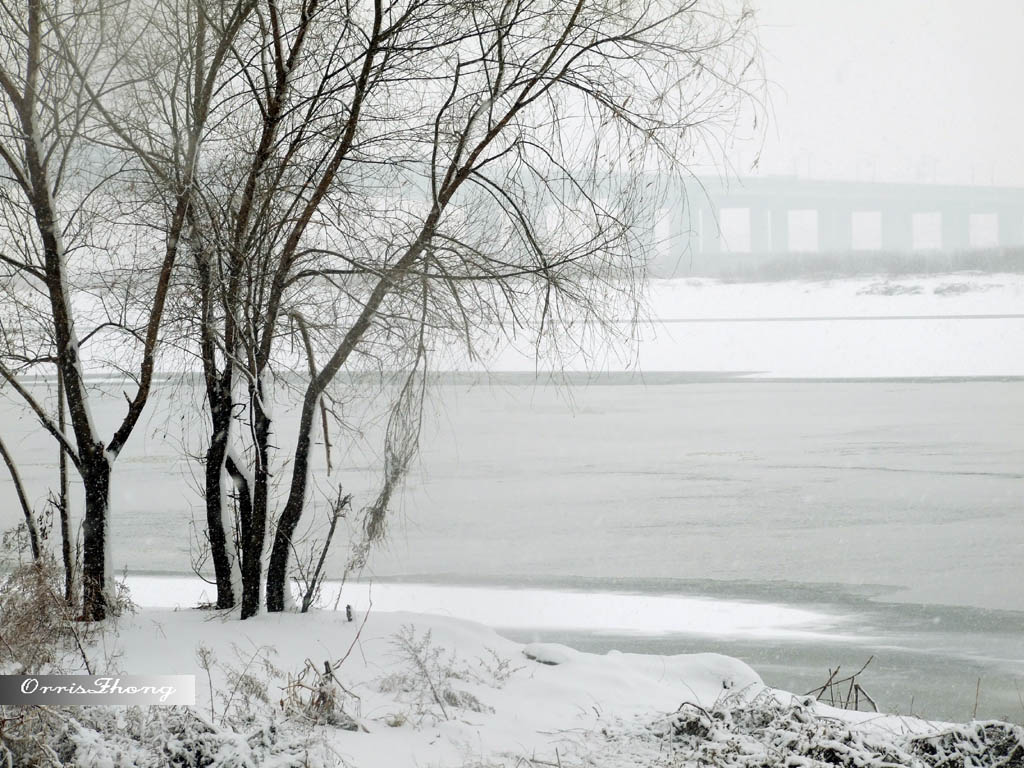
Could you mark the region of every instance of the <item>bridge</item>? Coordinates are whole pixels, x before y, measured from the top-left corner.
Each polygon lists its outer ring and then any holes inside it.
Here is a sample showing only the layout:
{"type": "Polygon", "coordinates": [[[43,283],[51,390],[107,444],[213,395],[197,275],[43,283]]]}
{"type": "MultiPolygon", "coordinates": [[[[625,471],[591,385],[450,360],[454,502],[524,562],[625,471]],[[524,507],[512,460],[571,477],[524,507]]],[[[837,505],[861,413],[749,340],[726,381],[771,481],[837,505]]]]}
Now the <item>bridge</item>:
{"type": "Polygon", "coordinates": [[[801,179],[796,177],[752,177],[723,181],[714,177],[694,180],[672,197],[656,223],[660,243],[668,242],[672,251],[683,249],[698,254],[738,253],[777,254],[808,252],[843,253],[854,251],[875,251],[897,253],[925,250],[952,252],[983,248],[1024,246],[1024,188],[829,181],[801,179]]]}

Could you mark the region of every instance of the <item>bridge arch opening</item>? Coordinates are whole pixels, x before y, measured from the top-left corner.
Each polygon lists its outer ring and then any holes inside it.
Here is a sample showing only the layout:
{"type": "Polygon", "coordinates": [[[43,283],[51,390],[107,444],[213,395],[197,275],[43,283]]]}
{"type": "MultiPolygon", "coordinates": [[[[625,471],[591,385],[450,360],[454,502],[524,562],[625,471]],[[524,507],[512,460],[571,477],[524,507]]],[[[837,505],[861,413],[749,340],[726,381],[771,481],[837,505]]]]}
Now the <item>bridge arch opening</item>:
{"type": "Polygon", "coordinates": [[[997,246],[1000,242],[999,223],[999,216],[994,213],[971,213],[969,219],[969,243],[972,248],[989,248],[997,246]]]}

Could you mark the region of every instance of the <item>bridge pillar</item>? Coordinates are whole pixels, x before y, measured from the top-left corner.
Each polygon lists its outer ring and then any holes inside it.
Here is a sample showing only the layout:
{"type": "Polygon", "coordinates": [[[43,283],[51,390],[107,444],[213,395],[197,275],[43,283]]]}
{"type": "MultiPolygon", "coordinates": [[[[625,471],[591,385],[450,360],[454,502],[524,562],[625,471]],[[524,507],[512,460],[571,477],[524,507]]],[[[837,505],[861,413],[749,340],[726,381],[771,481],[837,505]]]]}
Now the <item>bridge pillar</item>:
{"type": "Polygon", "coordinates": [[[656,229],[658,238],[657,258],[651,266],[651,274],[656,277],[674,277],[691,255],[699,250],[699,243],[696,223],[691,220],[696,214],[684,199],[669,199],[669,206],[661,211],[656,229]]]}
{"type": "Polygon", "coordinates": [[[770,209],[770,223],[771,253],[789,253],[789,224],[788,219],[789,211],[788,207],[781,206],[770,209]]]}
{"type": "Polygon", "coordinates": [[[1019,208],[1003,208],[998,211],[998,242],[1001,247],[1015,247],[1024,245],[1024,212],[1019,208]]]}
{"type": "Polygon", "coordinates": [[[882,210],[882,250],[889,252],[910,252],[913,248],[913,210],[899,207],[887,207],[882,210]]]}
{"type": "Polygon", "coordinates": [[[941,248],[945,251],[962,251],[970,248],[970,213],[968,209],[947,207],[941,210],[941,248]]]}
{"type": "Polygon", "coordinates": [[[696,240],[697,224],[693,219],[696,214],[691,208],[688,202],[684,200],[674,201],[669,209],[668,220],[668,235],[671,254],[676,257],[683,252],[693,248],[696,240]]]}
{"type": "Polygon", "coordinates": [[[721,240],[718,222],[715,213],[710,206],[701,204],[699,208],[700,232],[700,252],[708,254],[718,254],[721,250],[721,240]]]}
{"type": "Polygon", "coordinates": [[[819,252],[830,253],[844,253],[852,250],[852,213],[848,207],[836,206],[819,208],[818,213],[818,224],[819,252]]]}

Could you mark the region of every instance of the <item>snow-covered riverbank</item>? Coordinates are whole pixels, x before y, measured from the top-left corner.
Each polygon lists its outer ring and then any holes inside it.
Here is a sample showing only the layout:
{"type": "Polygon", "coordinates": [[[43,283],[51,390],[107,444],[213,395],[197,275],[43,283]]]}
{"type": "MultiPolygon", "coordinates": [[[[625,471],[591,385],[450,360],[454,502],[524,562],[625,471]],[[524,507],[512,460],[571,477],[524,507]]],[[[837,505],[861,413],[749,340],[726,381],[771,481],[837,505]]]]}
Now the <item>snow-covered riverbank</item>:
{"type": "Polygon", "coordinates": [[[82,768],[143,765],[276,766],[351,766],[358,768],[544,766],[622,768],[637,766],[885,765],[934,766],[953,749],[975,756],[977,766],[994,765],[1000,756],[1016,766],[1024,755],[1024,729],[1013,726],[952,726],[903,717],[837,709],[764,686],[756,672],[738,660],[716,654],[661,656],[623,653],[587,654],[556,644],[517,644],[478,624],[434,615],[403,612],[356,612],[350,623],[343,612],[266,615],[245,622],[205,611],[147,609],[123,618],[93,650],[94,665],[127,673],[196,675],[198,703],[189,712],[81,713],[65,744],[82,768]]]}
{"type": "MultiPolygon", "coordinates": [[[[372,605],[376,612],[417,612],[476,622],[495,629],[504,637],[523,642],[555,642],[598,653],[616,650],[662,656],[711,651],[732,655],[755,667],[769,685],[804,693],[820,684],[828,669],[841,665],[844,670],[874,659],[862,681],[884,709],[957,721],[974,714],[984,717],[1020,720],[1024,715],[1017,691],[1024,682],[1024,666],[1019,639],[1020,613],[888,603],[832,588],[765,586],[758,590],[726,582],[634,582],[632,588],[606,581],[577,580],[576,584],[492,582],[400,581],[348,582],[338,595],[338,582],[325,582],[320,606],[362,610],[372,605]]],[[[127,580],[134,602],[147,608],[185,608],[213,601],[213,588],[196,577],[130,574],[127,580]]]]}
{"type": "MultiPolygon", "coordinates": [[[[771,378],[972,377],[1024,376],[1024,346],[1018,342],[1024,335],[1024,274],[953,273],[944,275],[847,278],[826,281],[791,280],[774,283],[730,283],[707,279],[651,281],[648,320],[634,329],[637,344],[625,355],[595,355],[594,349],[562,361],[568,368],[653,371],[730,371],[771,378]]],[[[530,349],[504,348],[486,367],[502,371],[533,370],[534,363],[530,349]]]]}

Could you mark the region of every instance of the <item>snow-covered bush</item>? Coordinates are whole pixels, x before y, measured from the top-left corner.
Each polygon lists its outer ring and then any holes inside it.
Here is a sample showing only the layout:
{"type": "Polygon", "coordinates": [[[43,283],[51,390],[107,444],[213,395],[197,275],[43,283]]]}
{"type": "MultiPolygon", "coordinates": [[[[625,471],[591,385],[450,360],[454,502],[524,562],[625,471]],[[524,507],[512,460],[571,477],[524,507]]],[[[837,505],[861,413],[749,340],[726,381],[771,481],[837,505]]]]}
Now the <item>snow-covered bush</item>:
{"type": "Polygon", "coordinates": [[[476,664],[468,667],[467,673],[471,678],[484,685],[500,689],[518,672],[525,668],[521,666],[514,666],[511,659],[502,656],[491,647],[485,648],[486,656],[482,656],[477,659],[476,664]]]}
{"type": "MultiPolygon", "coordinates": [[[[394,721],[412,719],[415,724],[453,719],[453,710],[459,709],[477,712],[493,712],[492,708],[481,702],[477,696],[463,687],[455,687],[455,683],[480,682],[479,674],[474,673],[454,654],[434,644],[430,629],[418,636],[414,625],[404,625],[392,640],[393,651],[400,670],[387,675],[378,682],[380,692],[395,694],[398,700],[409,707],[408,717],[404,712],[394,721]]],[[[484,669],[490,669],[493,679],[502,683],[512,673],[507,665],[497,667],[484,664],[484,669]]]]}
{"type": "Polygon", "coordinates": [[[0,711],[0,765],[11,768],[33,767],[44,768],[63,765],[59,751],[62,732],[61,724],[47,707],[27,707],[1,706],[0,711]]]}
{"type": "MultiPolygon", "coordinates": [[[[686,702],[677,711],[656,719],[606,727],[602,732],[605,742],[600,748],[603,755],[616,754],[635,766],[674,768],[705,766],[716,768],[761,768],[772,766],[874,768],[1024,768],[1024,728],[1006,723],[977,722],[938,731],[930,727],[923,733],[908,727],[897,730],[881,718],[858,723],[819,714],[810,698],[782,700],[768,690],[747,703],[737,694],[724,697],[710,709],[686,702]]],[[[612,759],[597,764],[619,765],[612,759]]],[[[918,729],[925,725],[915,720],[918,729]]]]}
{"type": "Polygon", "coordinates": [[[1024,768],[1024,728],[1006,723],[994,721],[977,721],[972,723],[954,726],[936,734],[914,738],[910,744],[910,751],[916,756],[922,758],[927,765],[936,767],[955,766],[1024,768]]]}
{"type": "Polygon", "coordinates": [[[331,768],[344,764],[319,735],[274,717],[272,712],[249,730],[236,730],[211,723],[199,711],[189,707],[78,707],[74,708],[20,707],[18,718],[0,717],[0,766],[7,768],[56,768],[64,766],[79,768],[270,768],[331,768]]]}

